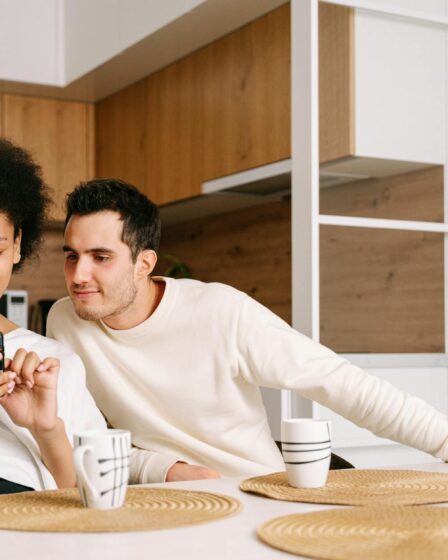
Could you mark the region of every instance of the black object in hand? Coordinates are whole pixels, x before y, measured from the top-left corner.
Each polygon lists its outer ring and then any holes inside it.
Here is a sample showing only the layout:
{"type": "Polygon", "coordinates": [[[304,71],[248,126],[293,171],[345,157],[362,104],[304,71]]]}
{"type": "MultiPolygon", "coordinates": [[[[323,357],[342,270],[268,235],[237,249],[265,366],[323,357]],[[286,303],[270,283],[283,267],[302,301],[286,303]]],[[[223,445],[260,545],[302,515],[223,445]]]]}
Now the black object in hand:
{"type": "Polygon", "coordinates": [[[3,333],[0,332],[0,351],[1,355],[0,362],[0,371],[3,371],[4,369],[4,357],[5,359],[4,352],[5,352],[4,347],[4,338],[3,333]]]}

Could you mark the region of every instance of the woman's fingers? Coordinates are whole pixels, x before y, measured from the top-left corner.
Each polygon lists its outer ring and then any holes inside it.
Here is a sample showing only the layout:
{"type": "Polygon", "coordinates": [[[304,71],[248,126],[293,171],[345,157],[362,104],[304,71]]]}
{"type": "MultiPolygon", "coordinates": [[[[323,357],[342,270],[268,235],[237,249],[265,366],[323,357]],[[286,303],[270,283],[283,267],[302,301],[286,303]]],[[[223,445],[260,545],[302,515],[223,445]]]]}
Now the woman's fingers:
{"type": "Polygon", "coordinates": [[[37,371],[40,372],[48,371],[51,373],[58,373],[59,369],[60,361],[56,358],[48,357],[43,360],[43,362],[37,367],[37,371]]]}
{"type": "Polygon", "coordinates": [[[34,352],[27,352],[25,349],[21,348],[15,354],[10,364],[9,369],[14,372],[20,377],[22,381],[26,383],[31,389],[34,384],[34,373],[41,363],[39,356],[34,352]]]}
{"type": "Polygon", "coordinates": [[[4,397],[6,394],[11,393],[14,388],[17,375],[15,372],[7,372],[9,371],[0,373],[0,398],[4,397]]]}
{"type": "Polygon", "coordinates": [[[35,382],[34,375],[41,362],[39,356],[34,352],[28,352],[23,362],[21,370],[21,376],[24,380],[27,385],[31,388],[33,387],[35,382]]]}
{"type": "Polygon", "coordinates": [[[59,360],[55,358],[47,357],[38,367],[35,376],[35,384],[40,387],[50,389],[55,389],[57,386],[58,375],[59,369],[59,360]]]}
{"type": "Polygon", "coordinates": [[[28,352],[21,347],[15,354],[12,360],[4,359],[5,372],[0,372],[0,398],[13,390],[15,385],[25,383],[29,388],[33,388],[36,383],[43,386],[53,386],[56,382],[60,363],[58,359],[50,357],[45,358],[41,363],[39,356],[34,352],[28,352]],[[51,377],[44,376],[39,380],[34,376],[40,373],[49,373],[51,377]]]}

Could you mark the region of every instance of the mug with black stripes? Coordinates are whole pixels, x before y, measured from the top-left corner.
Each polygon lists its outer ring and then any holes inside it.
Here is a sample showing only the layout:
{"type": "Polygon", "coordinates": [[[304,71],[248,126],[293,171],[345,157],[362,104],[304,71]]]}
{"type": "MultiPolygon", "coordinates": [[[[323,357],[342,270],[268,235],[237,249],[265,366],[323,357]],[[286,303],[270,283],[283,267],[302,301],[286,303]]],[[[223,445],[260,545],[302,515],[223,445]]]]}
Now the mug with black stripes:
{"type": "Polygon", "coordinates": [[[324,487],[327,480],[331,457],[331,421],[306,418],[293,418],[282,420],[281,430],[282,452],[289,484],[294,487],[309,488],[324,487]]]}
{"type": "Polygon", "coordinates": [[[121,507],[125,500],[129,477],[129,467],[131,444],[131,435],[128,430],[105,429],[101,430],[88,430],[74,434],[74,464],[77,476],[78,487],[84,507],[100,509],[112,509],[121,507]]]}

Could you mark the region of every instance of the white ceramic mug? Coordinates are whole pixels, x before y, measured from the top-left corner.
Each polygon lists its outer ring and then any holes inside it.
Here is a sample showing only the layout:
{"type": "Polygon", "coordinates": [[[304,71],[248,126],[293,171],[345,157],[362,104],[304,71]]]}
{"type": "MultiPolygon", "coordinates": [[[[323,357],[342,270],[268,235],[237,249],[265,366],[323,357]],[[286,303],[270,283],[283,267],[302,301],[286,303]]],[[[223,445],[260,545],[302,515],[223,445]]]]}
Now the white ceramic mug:
{"type": "Polygon", "coordinates": [[[85,507],[101,509],[119,508],[124,502],[129,476],[129,466],[131,443],[130,432],[125,430],[105,429],[103,430],[89,430],[74,434],[74,464],[81,498],[85,507]]]}
{"type": "Polygon", "coordinates": [[[312,488],[325,486],[329,469],[331,457],[331,431],[330,420],[317,420],[306,418],[295,418],[282,421],[281,431],[282,447],[282,453],[288,478],[289,484],[295,487],[312,488]]]}

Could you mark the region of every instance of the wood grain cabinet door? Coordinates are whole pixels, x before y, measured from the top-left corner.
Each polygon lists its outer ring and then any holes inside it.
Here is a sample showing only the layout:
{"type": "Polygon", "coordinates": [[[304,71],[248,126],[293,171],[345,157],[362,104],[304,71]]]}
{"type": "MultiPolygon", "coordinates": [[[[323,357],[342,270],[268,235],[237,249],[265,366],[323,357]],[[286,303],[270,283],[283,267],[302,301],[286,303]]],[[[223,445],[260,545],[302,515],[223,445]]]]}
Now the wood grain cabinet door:
{"type": "MultiPolygon", "coordinates": [[[[97,103],[97,175],[102,176],[116,176],[134,183],[159,205],[199,195],[202,182],[291,157],[291,67],[290,4],[285,4],[260,18],[188,55],[127,88],[97,103]]],[[[322,3],[320,10],[321,120],[321,161],[352,155],[352,49],[352,10],[322,3]]]]}
{"type": "Polygon", "coordinates": [[[3,135],[31,152],[35,160],[42,168],[44,178],[53,191],[54,205],[51,212],[52,220],[62,220],[64,216],[63,203],[66,195],[78,182],[92,178],[94,172],[93,159],[94,148],[93,105],[79,102],[72,102],[5,94],[3,100],[3,135]]]}
{"type": "Polygon", "coordinates": [[[203,144],[202,171],[203,181],[241,171],[290,157],[290,5],[286,4],[202,49],[195,54],[200,68],[199,83],[201,99],[201,112],[203,127],[203,144]]]}
{"type": "Polygon", "coordinates": [[[96,176],[103,178],[117,178],[132,184],[138,188],[144,189],[146,173],[146,142],[147,132],[145,127],[146,109],[146,79],[140,81],[98,102],[95,109],[96,153],[96,176]]]}

